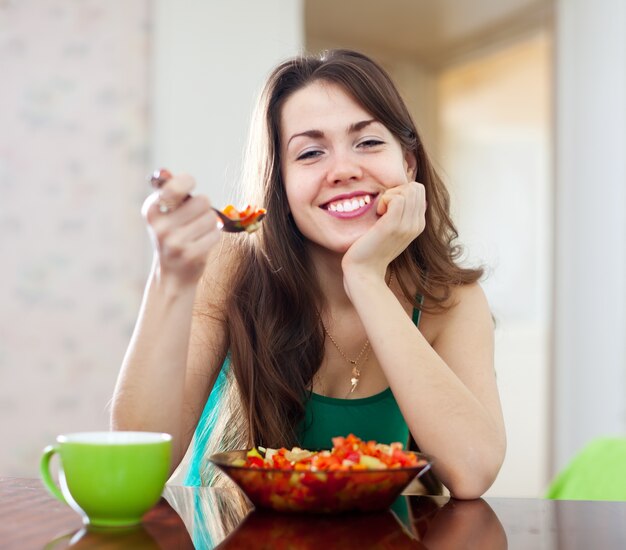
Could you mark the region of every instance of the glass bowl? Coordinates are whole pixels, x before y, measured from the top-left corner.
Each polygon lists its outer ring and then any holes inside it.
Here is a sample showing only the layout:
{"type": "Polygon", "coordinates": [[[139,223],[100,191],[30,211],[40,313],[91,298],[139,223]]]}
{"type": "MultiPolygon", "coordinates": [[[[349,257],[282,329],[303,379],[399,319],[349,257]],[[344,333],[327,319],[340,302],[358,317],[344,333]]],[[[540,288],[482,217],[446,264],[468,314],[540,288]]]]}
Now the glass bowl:
{"type": "Polygon", "coordinates": [[[209,460],[218,467],[238,485],[256,508],[288,512],[335,513],[358,511],[375,511],[387,509],[412,480],[423,475],[431,466],[431,461],[427,456],[419,453],[412,453],[418,457],[418,465],[410,467],[341,471],[300,471],[249,467],[236,465],[232,462],[246,460],[246,449],[213,454],[209,460]]]}

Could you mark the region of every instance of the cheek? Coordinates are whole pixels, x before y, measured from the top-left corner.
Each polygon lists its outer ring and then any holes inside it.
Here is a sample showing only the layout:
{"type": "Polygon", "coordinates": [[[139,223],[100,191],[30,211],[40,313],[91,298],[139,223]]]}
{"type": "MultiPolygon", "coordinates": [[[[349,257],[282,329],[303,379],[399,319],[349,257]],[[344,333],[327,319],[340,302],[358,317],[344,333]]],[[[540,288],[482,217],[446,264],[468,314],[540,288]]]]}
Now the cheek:
{"type": "Polygon", "coordinates": [[[408,183],[414,179],[413,171],[414,170],[410,169],[403,156],[400,156],[396,165],[396,177],[404,183],[408,183]]]}
{"type": "Polygon", "coordinates": [[[378,172],[378,175],[377,179],[387,188],[391,188],[408,183],[409,179],[407,172],[402,164],[398,165],[397,163],[390,164],[378,172]]]}
{"type": "Polygon", "coordinates": [[[315,191],[314,186],[307,184],[302,177],[295,177],[291,173],[291,179],[284,179],[285,185],[285,191],[289,207],[292,212],[300,208],[308,206],[312,203],[315,197],[315,191]]]}
{"type": "Polygon", "coordinates": [[[287,204],[288,210],[291,215],[298,226],[300,225],[303,211],[304,199],[301,194],[301,189],[295,188],[292,186],[286,186],[286,192],[287,204]]]}

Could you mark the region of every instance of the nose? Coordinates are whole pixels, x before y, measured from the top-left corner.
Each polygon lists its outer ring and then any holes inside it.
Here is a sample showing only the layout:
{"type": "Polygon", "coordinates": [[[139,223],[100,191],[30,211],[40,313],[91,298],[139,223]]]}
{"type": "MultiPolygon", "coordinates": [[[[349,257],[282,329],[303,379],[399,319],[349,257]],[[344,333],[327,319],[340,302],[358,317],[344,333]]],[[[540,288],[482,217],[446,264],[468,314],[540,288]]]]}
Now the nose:
{"type": "Polygon", "coordinates": [[[340,184],[361,179],[362,175],[362,169],[357,160],[350,153],[344,152],[334,153],[331,159],[327,174],[327,182],[334,185],[340,184]]]}

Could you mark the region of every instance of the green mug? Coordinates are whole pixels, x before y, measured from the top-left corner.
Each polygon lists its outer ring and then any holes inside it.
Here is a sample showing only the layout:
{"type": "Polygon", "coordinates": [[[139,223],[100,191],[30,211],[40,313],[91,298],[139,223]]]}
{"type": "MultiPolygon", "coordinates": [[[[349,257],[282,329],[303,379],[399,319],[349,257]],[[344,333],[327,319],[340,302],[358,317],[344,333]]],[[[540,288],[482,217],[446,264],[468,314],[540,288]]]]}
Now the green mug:
{"type": "Polygon", "coordinates": [[[150,432],[111,431],[107,432],[88,432],[59,435],[56,444],[45,447],[40,464],[40,471],[44,484],[53,496],[69,505],[81,515],[85,524],[102,527],[118,527],[139,524],[143,515],[158,502],[168,478],[171,463],[172,439],[170,434],[150,432]],[[59,456],[59,488],[53,480],[50,470],[50,460],[56,452],[59,456]]]}

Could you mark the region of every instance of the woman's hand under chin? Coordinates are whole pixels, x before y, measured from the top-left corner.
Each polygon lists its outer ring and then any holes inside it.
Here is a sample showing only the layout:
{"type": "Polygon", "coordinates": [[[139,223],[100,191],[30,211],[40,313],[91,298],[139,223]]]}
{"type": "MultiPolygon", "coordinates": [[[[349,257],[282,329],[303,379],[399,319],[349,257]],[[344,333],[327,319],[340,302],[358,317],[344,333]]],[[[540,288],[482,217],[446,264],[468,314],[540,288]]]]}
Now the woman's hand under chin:
{"type": "Polygon", "coordinates": [[[409,182],[389,189],[380,196],[377,206],[377,213],[380,217],[373,226],[353,243],[343,256],[342,265],[345,290],[350,297],[350,287],[353,280],[384,280],[388,265],[406,249],[412,241],[422,233],[425,227],[425,213],[427,205],[424,185],[416,182],[409,182]]]}

